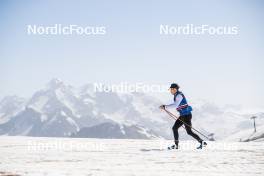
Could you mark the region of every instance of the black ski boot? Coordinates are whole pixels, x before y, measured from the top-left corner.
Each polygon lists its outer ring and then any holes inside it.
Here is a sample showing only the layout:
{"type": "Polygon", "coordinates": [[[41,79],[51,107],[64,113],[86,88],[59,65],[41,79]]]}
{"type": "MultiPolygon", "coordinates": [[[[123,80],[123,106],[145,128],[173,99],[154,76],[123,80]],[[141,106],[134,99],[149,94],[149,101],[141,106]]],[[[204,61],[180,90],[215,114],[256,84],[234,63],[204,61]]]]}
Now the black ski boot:
{"type": "Polygon", "coordinates": [[[169,150],[178,149],[178,145],[174,145],[176,144],[173,145],[168,147],[167,149],[169,150]]]}
{"type": "Polygon", "coordinates": [[[201,145],[197,147],[197,149],[201,149],[207,145],[208,144],[204,141],[201,141],[200,144],[201,145]]]}

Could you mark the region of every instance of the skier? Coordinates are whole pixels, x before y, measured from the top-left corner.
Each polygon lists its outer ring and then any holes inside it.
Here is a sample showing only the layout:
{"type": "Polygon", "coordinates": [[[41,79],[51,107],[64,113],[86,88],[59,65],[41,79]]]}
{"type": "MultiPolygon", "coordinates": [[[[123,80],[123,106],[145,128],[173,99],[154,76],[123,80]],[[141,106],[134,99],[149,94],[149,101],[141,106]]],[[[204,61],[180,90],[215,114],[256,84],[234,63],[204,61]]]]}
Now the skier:
{"type": "Polygon", "coordinates": [[[174,83],[172,83],[170,87],[170,91],[173,96],[174,94],[174,103],[167,105],[162,105],[161,104],[160,109],[164,110],[167,108],[176,108],[180,115],[178,119],[175,122],[175,123],[172,128],[174,136],[174,140],[175,144],[170,147],[167,148],[170,149],[178,149],[178,144],[179,142],[178,137],[179,139],[178,129],[184,124],[187,134],[191,136],[197,140],[200,144],[200,146],[196,148],[198,149],[202,149],[203,146],[208,144],[202,140],[197,134],[192,131],[192,126],[191,128],[192,122],[191,124],[192,115],[191,110],[192,112],[192,107],[188,105],[187,101],[183,93],[179,91],[180,86],[179,88],[178,84],[174,83]]]}

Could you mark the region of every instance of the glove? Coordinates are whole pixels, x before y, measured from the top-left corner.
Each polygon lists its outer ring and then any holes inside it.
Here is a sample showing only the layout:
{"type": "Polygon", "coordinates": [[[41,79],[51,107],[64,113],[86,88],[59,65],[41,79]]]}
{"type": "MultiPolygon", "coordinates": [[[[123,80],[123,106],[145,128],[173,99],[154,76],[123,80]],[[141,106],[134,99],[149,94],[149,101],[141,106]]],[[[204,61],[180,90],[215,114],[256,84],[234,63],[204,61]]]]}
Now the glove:
{"type": "Polygon", "coordinates": [[[165,105],[161,105],[159,108],[162,110],[165,110],[165,105]]]}

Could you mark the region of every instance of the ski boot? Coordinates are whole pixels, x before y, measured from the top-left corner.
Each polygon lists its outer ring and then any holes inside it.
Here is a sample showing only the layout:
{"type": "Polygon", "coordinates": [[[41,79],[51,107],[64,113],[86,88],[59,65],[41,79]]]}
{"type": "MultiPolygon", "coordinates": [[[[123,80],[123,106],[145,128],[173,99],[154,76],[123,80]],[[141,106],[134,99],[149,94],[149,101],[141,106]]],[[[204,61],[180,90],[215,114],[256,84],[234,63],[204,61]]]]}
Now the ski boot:
{"type": "Polygon", "coordinates": [[[201,141],[200,144],[201,145],[197,147],[197,149],[201,149],[207,145],[208,144],[204,141],[201,141]]]}
{"type": "Polygon", "coordinates": [[[174,145],[176,144],[173,145],[168,147],[167,149],[169,150],[178,149],[178,145],[174,145]]]}

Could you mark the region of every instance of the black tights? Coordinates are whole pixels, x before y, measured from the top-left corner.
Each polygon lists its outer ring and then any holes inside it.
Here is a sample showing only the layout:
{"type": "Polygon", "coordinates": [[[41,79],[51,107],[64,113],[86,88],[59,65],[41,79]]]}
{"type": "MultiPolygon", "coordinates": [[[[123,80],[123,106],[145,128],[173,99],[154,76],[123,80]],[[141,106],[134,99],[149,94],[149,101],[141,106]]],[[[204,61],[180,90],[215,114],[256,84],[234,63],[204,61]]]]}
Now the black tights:
{"type": "Polygon", "coordinates": [[[190,115],[184,115],[179,117],[179,119],[177,119],[173,127],[172,128],[174,136],[175,144],[178,145],[178,139],[179,137],[178,130],[183,124],[183,122],[187,124],[187,125],[184,124],[187,134],[191,136],[197,140],[197,141],[201,143],[202,141],[202,140],[197,134],[193,132],[191,128],[192,124],[191,125],[192,114],[188,114],[190,115]]]}

